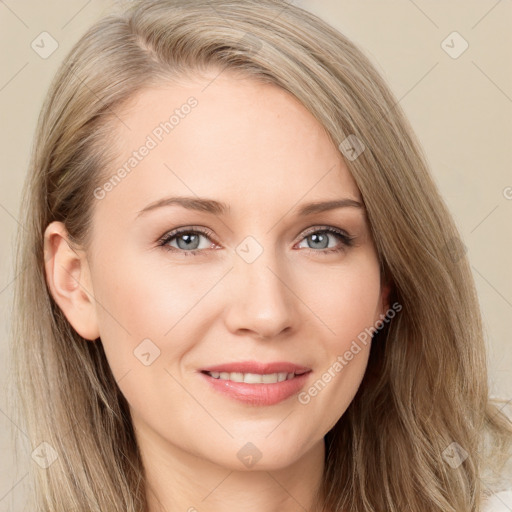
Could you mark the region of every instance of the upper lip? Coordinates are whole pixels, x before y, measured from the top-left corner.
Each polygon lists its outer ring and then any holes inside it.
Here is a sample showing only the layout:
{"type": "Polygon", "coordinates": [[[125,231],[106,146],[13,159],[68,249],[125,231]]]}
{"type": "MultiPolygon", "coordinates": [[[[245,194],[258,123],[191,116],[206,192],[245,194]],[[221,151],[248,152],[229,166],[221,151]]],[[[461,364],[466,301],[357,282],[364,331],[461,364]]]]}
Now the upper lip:
{"type": "Polygon", "coordinates": [[[280,373],[304,373],[312,370],[310,368],[288,362],[275,362],[265,363],[253,361],[242,361],[240,362],[225,363],[201,369],[204,372],[216,372],[239,373],[267,374],[280,373]]]}

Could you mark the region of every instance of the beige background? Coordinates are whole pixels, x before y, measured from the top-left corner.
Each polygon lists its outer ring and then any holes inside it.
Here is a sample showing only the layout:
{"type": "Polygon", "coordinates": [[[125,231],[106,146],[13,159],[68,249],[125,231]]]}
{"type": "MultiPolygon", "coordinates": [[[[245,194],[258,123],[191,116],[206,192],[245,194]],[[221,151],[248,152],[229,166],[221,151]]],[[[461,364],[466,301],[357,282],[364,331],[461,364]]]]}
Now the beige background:
{"type": "MultiPolygon", "coordinates": [[[[304,0],[297,3],[324,18],[361,46],[387,80],[417,133],[430,162],[433,175],[458,224],[472,264],[483,312],[489,348],[492,394],[512,398],[512,345],[508,320],[512,315],[512,181],[510,148],[512,139],[512,6],[510,2],[473,0],[436,2],[421,0],[319,0],[315,2],[304,0]],[[470,46],[457,58],[453,58],[442,48],[449,44],[451,53],[460,49],[463,41],[449,35],[456,30],[470,46]]],[[[112,2],[95,0],[25,1],[0,1],[0,44],[1,48],[0,107],[2,113],[0,193],[0,312],[1,316],[0,349],[0,386],[5,390],[8,364],[7,338],[14,277],[12,265],[12,243],[19,224],[17,220],[21,188],[27,167],[36,119],[51,78],[65,54],[90,24],[109,8],[112,2]],[[60,46],[52,55],[43,60],[30,46],[43,31],[49,32],[60,46]]],[[[0,397],[0,512],[21,510],[27,485],[26,470],[31,461],[27,446],[15,466],[9,432],[11,425],[5,391],[0,397]]]]}

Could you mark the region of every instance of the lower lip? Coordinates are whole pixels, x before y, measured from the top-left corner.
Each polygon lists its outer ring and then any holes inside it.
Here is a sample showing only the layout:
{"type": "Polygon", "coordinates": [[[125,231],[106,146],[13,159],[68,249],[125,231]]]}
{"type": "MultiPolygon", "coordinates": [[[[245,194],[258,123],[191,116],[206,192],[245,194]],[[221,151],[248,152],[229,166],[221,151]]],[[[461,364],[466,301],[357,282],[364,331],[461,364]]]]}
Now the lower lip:
{"type": "Polygon", "coordinates": [[[251,384],[218,379],[214,378],[207,374],[201,372],[201,376],[216,390],[236,400],[253,405],[262,406],[274,405],[298,393],[305,383],[310,372],[295,376],[293,379],[287,380],[281,382],[265,384],[251,384]]]}

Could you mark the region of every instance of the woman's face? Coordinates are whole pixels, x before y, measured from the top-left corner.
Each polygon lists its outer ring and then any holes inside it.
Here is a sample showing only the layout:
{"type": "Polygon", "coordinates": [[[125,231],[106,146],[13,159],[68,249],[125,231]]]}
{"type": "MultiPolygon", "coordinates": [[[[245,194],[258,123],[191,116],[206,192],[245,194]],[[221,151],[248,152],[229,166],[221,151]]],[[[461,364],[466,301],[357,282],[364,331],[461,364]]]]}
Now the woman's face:
{"type": "Polygon", "coordinates": [[[139,441],[155,453],[179,450],[228,468],[244,469],[257,460],[257,469],[285,467],[319,444],[351,403],[366,370],[370,344],[361,342],[365,328],[370,328],[387,312],[386,290],[381,289],[378,261],[363,208],[361,195],[339,152],[315,118],[291,95],[272,85],[259,84],[224,72],[210,83],[201,81],[146,90],[138,95],[125,112],[116,112],[120,119],[113,137],[120,154],[115,166],[105,170],[107,178],[95,192],[92,243],[87,261],[93,302],[88,322],[95,323],[114,376],[129,404],[139,441]],[[345,200],[347,205],[335,208],[305,207],[310,204],[345,200]],[[286,374],[286,382],[275,382],[275,373],[286,374]],[[216,367],[220,374],[207,375],[204,371],[216,367]]]}

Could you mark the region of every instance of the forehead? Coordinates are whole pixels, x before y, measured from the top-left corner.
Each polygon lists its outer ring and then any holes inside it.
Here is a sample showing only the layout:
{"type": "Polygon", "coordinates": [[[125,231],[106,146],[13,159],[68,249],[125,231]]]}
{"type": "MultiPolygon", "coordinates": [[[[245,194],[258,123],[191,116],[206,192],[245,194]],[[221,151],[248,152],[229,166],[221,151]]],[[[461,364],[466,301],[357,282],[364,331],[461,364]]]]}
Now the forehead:
{"type": "Polygon", "coordinates": [[[113,135],[116,157],[115,164],[104,172],[104,182],[113,181],[103,205],[115,201],[136,211],[165,194],[179,194],[215,197],[230,204],[237,201],[260,208],[265,197],[273,204],[285,201],[297,202],[306,195],[310,199],[346,196],[360,198],[359,191],[340,154],[324,128],[296,98],[280,87],[225,73],[150,88],[140,91],[119,113],[122,122],[117,123],[113,135]]]}

